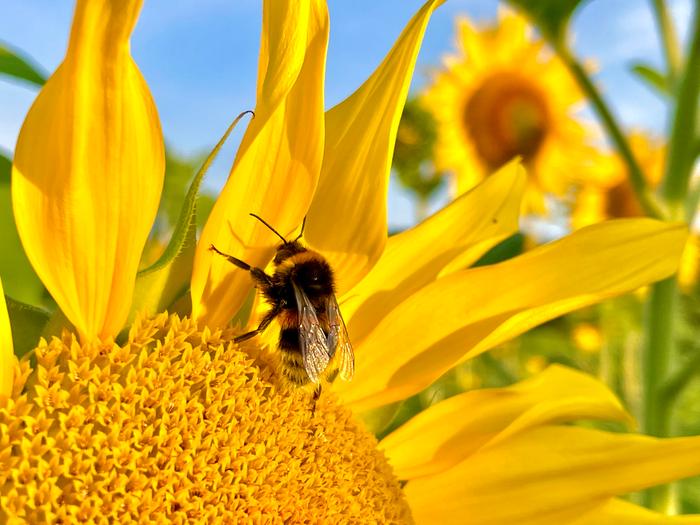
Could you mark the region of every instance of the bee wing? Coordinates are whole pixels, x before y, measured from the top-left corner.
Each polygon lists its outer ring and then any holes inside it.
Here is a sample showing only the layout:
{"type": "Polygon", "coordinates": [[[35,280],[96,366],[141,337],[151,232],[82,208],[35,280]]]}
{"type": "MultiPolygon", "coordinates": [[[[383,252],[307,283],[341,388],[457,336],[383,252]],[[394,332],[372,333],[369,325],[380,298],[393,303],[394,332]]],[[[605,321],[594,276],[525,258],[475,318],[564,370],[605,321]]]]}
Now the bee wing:
{"type": "Polygon", "coordinates": [[[315,309],[306,295],[301,288],[292,281],[298,309],[299,323],[299,338],[304,366],[306,372],[310,380],[315,383],[319,382],[320,375],[325,371],[330,359],[326,336],[317,317],[315,309]]]}
{"type": "Polygon", "coordinates": [[[340,312],[337,300],[334,295],[328,300],[327,309],[327,313],[329,325],[329,332],[327,341],[330,357],[333,357],[336,351],[340,351],[340,362],[339,366],[340,376],[344,381],[350,381],[354,374],[354,354],[343,318],[340,312]]]}

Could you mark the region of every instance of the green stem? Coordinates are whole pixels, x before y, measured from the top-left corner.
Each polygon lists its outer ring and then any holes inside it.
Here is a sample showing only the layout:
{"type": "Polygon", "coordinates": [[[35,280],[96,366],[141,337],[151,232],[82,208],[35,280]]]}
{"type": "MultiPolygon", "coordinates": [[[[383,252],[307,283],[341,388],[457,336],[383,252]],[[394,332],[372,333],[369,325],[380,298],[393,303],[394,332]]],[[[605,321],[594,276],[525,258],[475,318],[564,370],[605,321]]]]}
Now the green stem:
{"type": "Polygon", "coordinates": [[[686,363],[679,367],[675,373],[668,377],[663,386],[662,392],[663,400],[667,403],[673,403],[694,377],[700,373],[700,352],[686,363]]]}
{"type": "MultiPolygon", "coordinates": [[[[642,425],[644,433],[655,436],[669,436],[671,432],[671,412],[673,401],[667,388],[670,365],[675,354],[676,332],[675,326],[678,310],[678,289],[674,278],[670,278],[653,285],[647,306],[646,333],[645,343],[642,352],[642,425]]],[[[661,196],[668,208],[673,219],[682,219],[695,153],[698,96],[700,92],[700,9],[695,9],[688,57],[677,86],[676,102],[670,139],[666,170],[660,191],[661,196]]],[[[663,512],[676,510],[676,494],[671,485],[665,485],[646,491],[646,503],[650,508],[663,512]]],[[[690,214],[691,210],[686,210],[686,214],[690,214]]]]}
{"type": "MultiPolygon", "coordinates": [[[[675,279],[672,277],[652,285],[646,311],[645,328],[645,339],[641,359],[641,423],[643,433],[654,436],[668,436],[670,432],[670,405],[667,401],[664,387],[674,353],[675,325],[678,297],[678,293],[675,279]]],[[[650,508],[663,512],[674,507],[672,492],[669,485],[652,488],[647,492],[646,503],[650,508]]]]}
{"type": "Polygon", "coordinates": [[[666,214],[648,187],[644,174],[633,153],[629,144],[603,97],[582,65],[564,45],[558,46],[558,52],[563,61],[582,89],[586,93],[609,136],[614,146],[627,166],[630,182],[640,204],[649,217],[660,218],[666,214]]]}
{"type": "Polygon", "coordinates": [[[673,347],[677,293],[675,278],[669,278],[652,285],[646,312],[646,333],[644,351],[642,355],[642,382],[644,403],[642,410],[642,423],[643,429],[646,434],[657,436],[664,436],[668,433],[667,406],[661,401],[662,387],[667,378],[673,347]]]}
{"type": "Polygon", "coordinates": [[[652,0],[652,6],[655,16],[658,30],[666,58],[668,76],[671,81],[671,85],[673,85],[681,66],[681,59],[680,48],[677,34],[668,10],[665,0],[652,0]]]}
{"type": "MultiPolygon", "coordinates": [[[[691,184],[689,181],[688,192],[686,198],[686,221],[691,224],[697,212],[700,201],[700,184],[691,184]]],[[[700,138],[695,140],[691,162],[693,166],[700,156],[700,138]]]]}
{"type": "MultiPolygon", "coordinates": [[[[671,209],[673,218],[682,219],[689,182],[696,151],[696,134],[698,97],[700,93],[700,7],[695,9],[691,34],[692,38],[684,70],[678,84],[673,122],[669,144],[669,150],[665,174],[661,189],[662,196],[671,209]]],[[[686,217],[690,216],[695,210],[685,210],[686,217]]]]}

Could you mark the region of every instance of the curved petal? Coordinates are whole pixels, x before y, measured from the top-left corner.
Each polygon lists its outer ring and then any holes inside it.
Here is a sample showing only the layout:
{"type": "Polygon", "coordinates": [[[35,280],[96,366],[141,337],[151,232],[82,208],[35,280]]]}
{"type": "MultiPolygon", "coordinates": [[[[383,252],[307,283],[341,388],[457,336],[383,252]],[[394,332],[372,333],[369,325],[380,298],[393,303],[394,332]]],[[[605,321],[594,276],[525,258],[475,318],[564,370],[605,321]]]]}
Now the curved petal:
{"type": "Polygon", "coordinates": [[[611,499],[596,509],[573,521],[570,525],[700,525],[700,515],[672,516],[661,514],[620,499],[611,499]]]}
{"type": "Polygon", "coordinates": [[[397,129],[425,29],[433,10],[444,0],[429,0],[410,21],[383,62],[357,91],[326,114],[326,141],[322,171],[317,192],[308,212],[305,239],[314,248],[324,253],[336,272],[338,288],[341,294],[348,290],[366,274],[380,257],[387,239],[387,216],[386,209],[388,180],[397,129]]]}
{"type": "Polygon", "coordinates": [[[64,61],[42,89],[27,116],[19,136],[14,159],[12,186],[13,207],[19,235],[32,265],[66,316],[84,338],[112,336],[120,330],[128,314],[139,260],[158,207],[164,177],[164,148],[157,112],[146,84],[130,55],[129,38],[141,7],[141,0],[78,0],[67,53],[64,61]]]}
{"type": "Polygon", "coordinates": [[[639,435],[610,433],[576,427],[544,426],[527,430],[471,456],[450,470],[409,482],[404,490],[416,521],[422,523],[460,523],[484,525],[568,523],[594,509],[612,497],[695,475],[700,474],[700,437],[665,439],[657,439],[639,435]],[[560,521],[553,521],[550,516],[557,516],[560,521]]]}
{"type": "Polygon", "coordinates": [[[631,290],[671,275],[677,268],[687,234],[686,225],[665,223],[648,219],[630,219],[608,222],[585,228],[565,238],[499,264],[457,272],[431,283],[392,310],[356,349],[357,363],[353,382],[338,385],[337,392],[358,411],[401,399],[421,390],[457,363],[470,358],[539,324],[567,312],[631,290]]]}
{"type": "Polygon", "coordinates": [[[300,225],[309,206],[318,181],[323,152],[323,92],[328,31],[328,13],[323,0],[266,0],[263,5],[263,31],[259,64],[257,97],[255,115],[244,136],[229,177],[205,225],[196,252],[191,285],[193,316],[212,326],[223,326],[241,306],[252,285],[249,274],[234,267],[223,258],[209,251],[210,244],[255,266],[265,266],[279,241],[276,236],[248,215],[256,212],[283,235],[287,235],[300,225]]]}
{"type": "Polygon", "coordinates": [[[434,215],[415,227],[389,238],[385,251],[370,272],[341,299],[342,308],[353,343],[357,345],[391,310],[418,290],[436,279],[439,274],[447,269],[457,270],[452,263],[457,259],[462,265],[459,269],[467,267],[497,243],[517,231],[520,205],[526,179],[523,169],[518,162],[512,162],[434,215]]]}
{"type": "Polygon", "coordinates": [[[0,282],[0,401],[8,397],[12,394],[17,359],[14,353],[13,342],[9,317],[3,289],[1,280],[0,282]]]}
{"type": "Polygon", "coordinates": [[[615,420],[628,420],[632,419],[614,395],[606,386],[587,374],[560,366],[551,366],[539,375],[506,388],[476,390],[455,396],[430,407],[417,415],[381,441],[380,448],[384,450],[398,478],[408,480],[445,471],[485,446],[491,446],[529,428],[546,424],[584,419],[615,420]]]}

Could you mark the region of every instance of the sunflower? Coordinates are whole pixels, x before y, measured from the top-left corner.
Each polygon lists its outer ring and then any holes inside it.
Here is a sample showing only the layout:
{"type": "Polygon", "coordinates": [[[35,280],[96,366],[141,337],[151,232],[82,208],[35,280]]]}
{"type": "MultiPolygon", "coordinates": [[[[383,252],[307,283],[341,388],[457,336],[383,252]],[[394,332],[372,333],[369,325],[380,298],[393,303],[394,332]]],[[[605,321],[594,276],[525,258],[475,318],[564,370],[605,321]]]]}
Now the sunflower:
{"type": "MultiPolygon", "coordinates": [[[[643,219],[598,224],[496,266],[463,269],[515,230],[526,177],[517,163],[509,165],[417,227],[387,239],[385,198],[392,146],[422,37],[437,1],[430,1],[413,17],[382,64],[347,100],[324,114],[322,97],[328,21],[323,1],[265,1],[256,113],[243,138],[228,181],[198,241],[191,278],[191,316],[152,311],[159,302],[181,303],[163,290],[173,286],[136,269],[157,206],[163,166],[162,140],[155,105],[129,53],[129,38],[142,4],[137,0],[78,0],[66,59],[39,94],[20,133],[13,166],[13,203],[20,234],[30,260],[69,321],[61,335],[39,340],[32,358],[14,363],[6,314],[0,314],[4,403],[0,411],[0,520],[9,523],[209,522],[476,523],[571,523],[676,522],[618,500],[616,495],[700,473],[700,438],[662,440],[630,434],[614,434],[561,424],[581,419],[628,420],[629,416],[603,385],[578,372],[554,366],[532,380],[503,389],[470,392],[433,406],[379,443],[360,420],[422,389],[450,367],[555,316],[673,274],[686,234],[684,226],[643,219]],[[229,322],[251,295],[251,279],[208,251],[210,242],[262,268],[274,251],[275,237],[246,216],[253,210],[289,234],[308,216],[305,242],[328,256],[337,272],[340,298],[357,357],[356,379],[322,395],[312,412],[308,392],[286,386],[280,377],[276,351],[254,339],[235,345],[229,322]],[[149,305],[119,337],[133,304],[149,305]],[[158,301],[139,303],[144,285],[156,285],[158,301]]],[[[170,279],[178,276],[174,262],[160,266],[170,279]]]]}
{"type": "MultiPolygon", "coordinates": [[[[577,228],[612,218],[637,217],[645,215],[638,201],[633,188],[628,179],[626,166],[616,154],[601,154],[594,170],[590,171],[585,177],[577,182],[572,214],[573,227],[577,228]]],[[[662,179],[667,148],[658,140],[642,132],[634,132],[629,135],[628,140],[633,153],[639,164],[643,168],[646,181],[650,188],[657,189],[662,179]]]]}
{"type": "Polygon", "coordinates": [[[436,169],[454,174],[453,193],[461,194],[513,158],[520,157],[528,170],[529,182],[525,206],[527,211],[544,212],[544,194],[565,195],[570,188],[572,177],[583,173],[592,154],[586,143],[589,133],[573,113],[582,106],[584,97],[562,63],[539,37],[534,37],[526,19],[513,11],[501,8],[497,23],[480,29],[466,19],[458,19],[456,29],[456,53],[445,57],[443,68],[434,72],[432,82],[423,95],[424,104],[436,117],[438,132],[435,157],[436,169]]]}

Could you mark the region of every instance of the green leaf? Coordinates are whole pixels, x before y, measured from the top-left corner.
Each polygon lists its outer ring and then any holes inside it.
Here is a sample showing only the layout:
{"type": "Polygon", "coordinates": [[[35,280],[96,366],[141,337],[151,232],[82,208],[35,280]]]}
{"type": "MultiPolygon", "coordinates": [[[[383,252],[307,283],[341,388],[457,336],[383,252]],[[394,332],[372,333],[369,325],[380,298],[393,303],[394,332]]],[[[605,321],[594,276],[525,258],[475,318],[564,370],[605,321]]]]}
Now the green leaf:
{"type": "Polygon", "coordinates": [[[138,313],[154,314],[167,309],[188,290],[196,244],[196,207],[199,187],[205,174],[234,128],[246,113],[253,113],[247,111],[237,117],[205,160],[192,182],[186,195],[172,236],[163,253],[156,262],[138,273],[128,323],[130,324],[138,313]]]}
{"type": "Polygon", "coordinates": [[[672,96],[672,91],[669,80],[659,71],[646,64],[639,63],[632,66],[632,72],[634,73],[649,86],[660,94],[667,97],[672,96]]]}
{"type": "Polygon", "coordinates": [[[64,330],[69,332],[76,333],[76,329],[75,328],[65,315],[60,308],[56,308],[56,310],[51,313],[48,320],[43,329],[41,335],[44,339],[49,340],[54,337],[60,338],[64,330]]]}
{"type": "Polygon", "coordinates": [[[40,67],[33,64],[33,61],[27,57],[23,57],[21,53],[15,50],[11,50],[6,44],[0,43],[0,73],[11,77],[29,82],[38,86],[42,86],[45,82],[47,77],[40,67]]]}
{"type": "Polygon", "coordinates": [[[508,0],[510,4],[523,11],[540,30],[547,39],[550,40],[555,47],[563,44],[566,37],[567,27],[572,14],[583,0],[508,0]]]}
{"type": "Polygon", "coordinates": [[[0,247],[0,275],[2,279],[5,292],[19,301],[34,305],[41,305],[46,295],[44,287],[35,273],[23,249],[17,232],[13,214],[10,189],[11,167],[11,160],[0,151],[0,247]]]}
{"type": "Polygon", "coordinates": [[[437,139],[437,128],[433,115],[422,106],[419,98],[411,98],[405,104],[397,133],[392,166],[401,185],[416,194],[419,199],[426,201],[444,184],[445,178],[442,173],[436,172],[432,160],[434,156],[434,146],[437,139]]]}
{"type": "Polygon", "coordinates": [[[35,348],[50,317],[50,314],[44,310],[15,300],[8,296],[5,296],[10,320],[15,355],[20,358],[29,351],[35,348]]]}

